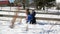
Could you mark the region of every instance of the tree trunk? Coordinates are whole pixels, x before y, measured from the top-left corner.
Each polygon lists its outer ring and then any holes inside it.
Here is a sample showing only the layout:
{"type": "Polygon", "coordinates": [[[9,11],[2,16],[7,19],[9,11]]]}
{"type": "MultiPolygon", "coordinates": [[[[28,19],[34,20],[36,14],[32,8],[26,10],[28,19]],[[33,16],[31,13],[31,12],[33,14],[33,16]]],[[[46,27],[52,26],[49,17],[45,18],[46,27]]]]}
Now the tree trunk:
{"type": "Polygon", "coordinates": [[[23,9],[25,9],[25,3],[23,3],[23,9]]]}

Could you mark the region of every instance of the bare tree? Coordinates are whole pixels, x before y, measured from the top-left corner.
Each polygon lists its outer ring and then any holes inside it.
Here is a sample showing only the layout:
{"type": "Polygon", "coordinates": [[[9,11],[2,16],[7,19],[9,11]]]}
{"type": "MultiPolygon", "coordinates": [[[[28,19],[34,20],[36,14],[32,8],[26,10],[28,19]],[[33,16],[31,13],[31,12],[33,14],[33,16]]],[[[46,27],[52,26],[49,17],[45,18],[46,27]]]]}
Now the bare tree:
{"type": "Polygon", "coordinates": [[[56,0],[34,0],[34,2],[36,6],[37,9],[39,9],[43,8],[43,10],[45,10],[45,6],[49,6],[54,5],[49,3],[56,0]],[[38,7],[39,5],[39,8],[38,7]]]}

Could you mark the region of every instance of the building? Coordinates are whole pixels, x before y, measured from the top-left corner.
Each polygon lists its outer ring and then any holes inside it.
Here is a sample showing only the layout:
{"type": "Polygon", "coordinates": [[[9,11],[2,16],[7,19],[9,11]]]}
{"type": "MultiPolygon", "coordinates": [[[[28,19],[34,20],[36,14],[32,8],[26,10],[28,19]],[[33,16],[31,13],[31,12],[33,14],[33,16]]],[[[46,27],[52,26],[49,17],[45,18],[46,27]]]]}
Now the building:
{"type": "Polygon", "coordinates": [[[9,4],[10,3],[9,0],[0,0],[0,6],[4,6],[9,4]]]}

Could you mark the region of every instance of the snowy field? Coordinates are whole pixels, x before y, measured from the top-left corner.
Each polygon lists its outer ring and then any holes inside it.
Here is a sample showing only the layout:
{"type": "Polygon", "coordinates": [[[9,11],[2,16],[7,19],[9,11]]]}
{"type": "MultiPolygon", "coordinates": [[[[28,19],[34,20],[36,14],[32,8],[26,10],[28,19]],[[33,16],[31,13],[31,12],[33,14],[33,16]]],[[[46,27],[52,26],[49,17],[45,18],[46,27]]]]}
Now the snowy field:
{"type": "Polygon", "coordinates": [[[28,31],[26,31],[26,22],[25,24],[26,20],[24,19],[22,19],[22,23],[21,24],[17,24],[20,22],[15,22],[15,25],[13,29],[12,29],[9,27],[11,23],[8,21],[0,21],[0,34],[60,34],[60,25],[54,25],[47,23],[46,25],[44,22],[40,22],[40,24],[38,24],[38,23],[34,25],[30,24],[28,26],[28,31]]]}
{"type": "MultiPolygon", "coordinates": [[[[8,17],[0,17],[0,21],[1,19],[0,24],[0,34],[60,34],[60,21],[54,21],[50,20],[52,21],[48,20],[36,20],[37,22],[38,23],[34,25],[30,24],[28,25],[28,29],[30,30],[26,31],[26,22],[25,18],[23,18],[21,24],[18,24],[20,20],[20,18],[17,18],[15,24],[14,28],[12,30],[9,26],[11,25],[12,18],[8,17]],[[3,20],[4,20],[4,21],[3,22],[3,20]],[[6,21],[5,22],[5,20],[6,20],[6,21]],[[57,26],[57,24],[58,24],[58,25],[57,26]]],[[[49,18],[55,18],[60,19],[60,15],[55,15],[43,14],[36,14],[36,17],[40,17],[49,18]]],[[[7,15],[14,15],[16,13],[12,12],[4,12],[0,11],[0,14],[7,15]]],[[[10,7],[3,7],[2,10],[6,10],[10,11],[10,7]]],[[[20,16],[26,16],[25,13],[18,13],[19,17],[20,16]],[[23,14],[24,15],[22,15],[22,14],[23,14]]],[[[54,10],[52,11],[52,9],[48,9],[50,13],[51,12],[56,12],[59,10],[54,10]]],[[[13,10],[13,6],[11,10],[11,11],[15,11],[16,9],[13,10]]],[[[26,10],[22,10],[20,11],[24,11],[26,10]]],[[[37,12],[41,12],[43,11],[39,11],[37,12]]],[[[1,11],[1,6],[0,9],[1,11]]],[[[16,8],[16,7],[15,6],[15,8],[16,8]]]]}

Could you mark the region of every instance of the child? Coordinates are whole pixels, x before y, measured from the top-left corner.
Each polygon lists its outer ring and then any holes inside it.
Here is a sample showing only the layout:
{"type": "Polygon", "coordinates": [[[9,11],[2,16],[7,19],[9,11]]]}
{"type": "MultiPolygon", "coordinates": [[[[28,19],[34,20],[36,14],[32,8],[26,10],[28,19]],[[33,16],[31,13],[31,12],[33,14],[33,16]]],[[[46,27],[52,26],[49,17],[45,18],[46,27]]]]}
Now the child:
{"type": "Polygon", "coordinates": [[[29,21],[29,25],[30,24],[33,18],[31,14],[30,13],[27,17],[27,24],[29,21]]]}
{"type": "Polygon", "coordinates": [[[32,19],[32,15],[30,13],[28,8],[26,11],[26,16],[27,14],[26,18],[27,22],[26,20],[27,24],[26,27],[26,31],[28,31],[28,26],[32,19]]]}
{"type": "Polygon", "coordinates": [[[32,16],[32,18],[31,23],[34,24],[36,24],[36,18],[35,17],[36,13],[33,9],[31,14],[32,16]]]}
{"type": "Polygon", "coordinates": [[[29,9],[27,9],[26,13],[27,17],[26,15],[27,24],[29,22],[30,23],[33,18],[33,16],[34,15],[30,14],[29,9]]]}

